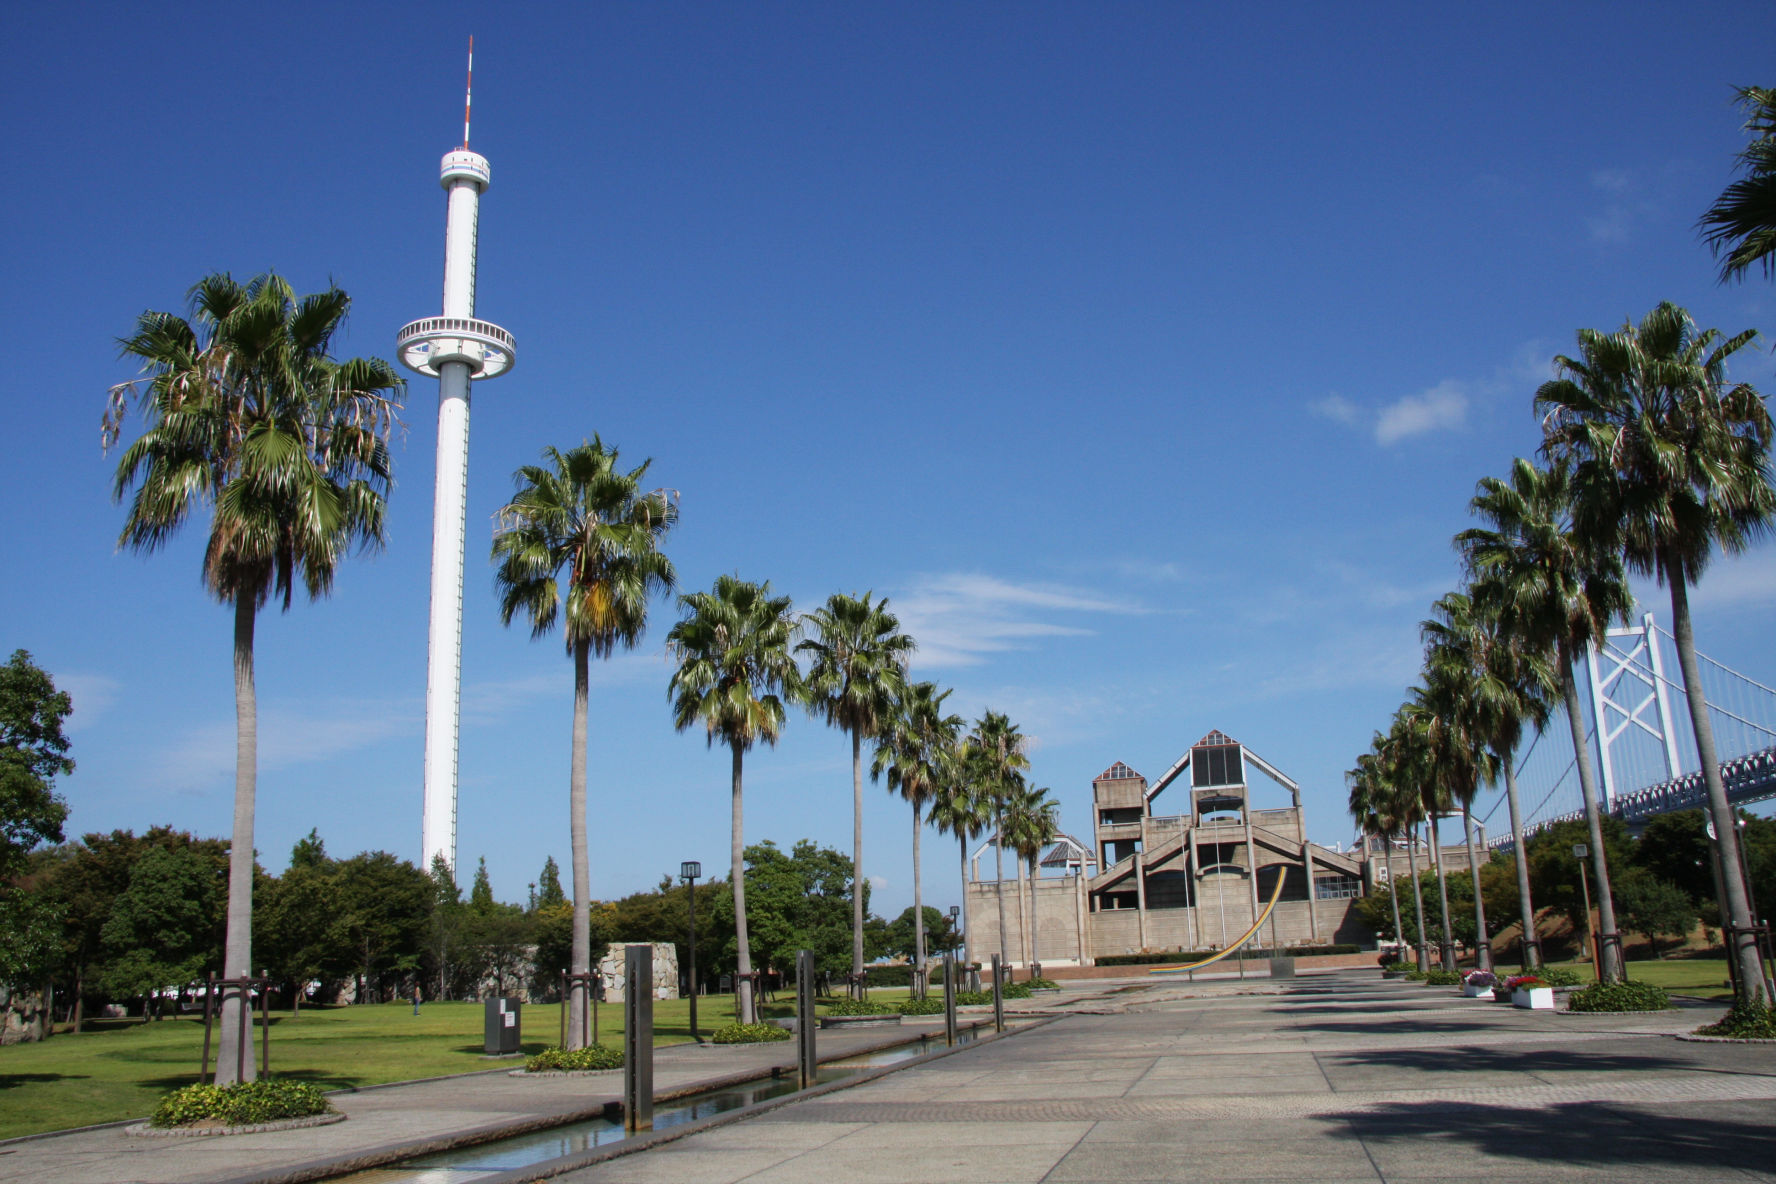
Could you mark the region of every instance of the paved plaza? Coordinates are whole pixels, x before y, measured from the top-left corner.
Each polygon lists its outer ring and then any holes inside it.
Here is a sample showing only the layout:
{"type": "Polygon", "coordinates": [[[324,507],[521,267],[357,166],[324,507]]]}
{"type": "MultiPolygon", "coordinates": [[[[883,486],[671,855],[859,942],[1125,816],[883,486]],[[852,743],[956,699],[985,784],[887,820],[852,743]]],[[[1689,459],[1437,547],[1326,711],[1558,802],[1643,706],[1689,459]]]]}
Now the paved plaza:
{"type": "MultiPolygon", "coordinates": [[[[551,1178],[576,1184],[814,1184],[957,1180],[972,1184],[1098,1181],[1548,1181],[1776,1180],[1776,1046],[1678,1041],[1674,1038],[1721,1013],[1716,1005],[1642,1016],[1589,1016],[1523,1011],[1362,971],[1293,980],[1094,986],[1069,993],[1068,1014],[1041,1027],[918,1064],[863,1084],[784,1105],[551,1178]]],[[[312,1131],[199,1140],[130,1140],[115,1130],[84,1132],[0,1146],[0,1180],[168,1184],[289,1179],[292,1166],[405,1140],[570,1112],[621,1086],[516,1081],[498,1074],[366,1091],[337,1098],[350,1121],[312,1131]]],[[[545,1166],[501,1165],[496,1156],[471,1170],[441,1166],[362,1172],[355,1184],[511,1184],[537,1178],[545,1166]]],[[[662,1090],[708,1075],[712,1057],[769,1054],[682,1049],[661,1054],[662,1090]]]]}

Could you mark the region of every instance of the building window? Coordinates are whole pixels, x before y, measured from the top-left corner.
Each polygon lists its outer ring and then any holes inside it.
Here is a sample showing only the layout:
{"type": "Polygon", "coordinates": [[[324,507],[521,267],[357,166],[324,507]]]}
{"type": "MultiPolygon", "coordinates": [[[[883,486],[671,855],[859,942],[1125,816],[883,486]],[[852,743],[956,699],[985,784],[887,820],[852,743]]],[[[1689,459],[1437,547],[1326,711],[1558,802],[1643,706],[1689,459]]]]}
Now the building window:
{"type": "Polygon", "coordinates": [[[1236,745],[1201,746],[1192,750],[1191,758],[1193,786],[1199,787],[1243,784],[1243,773],[1240,747],[1236,745]]]}
{"type": "Polygon", "coordinates": [[[1361,896],[1361,882],[1358,878],[1342,875],[1316,875],[1315,880],[1315,899],[1322,900],[1354,899],[1361,896]]]}

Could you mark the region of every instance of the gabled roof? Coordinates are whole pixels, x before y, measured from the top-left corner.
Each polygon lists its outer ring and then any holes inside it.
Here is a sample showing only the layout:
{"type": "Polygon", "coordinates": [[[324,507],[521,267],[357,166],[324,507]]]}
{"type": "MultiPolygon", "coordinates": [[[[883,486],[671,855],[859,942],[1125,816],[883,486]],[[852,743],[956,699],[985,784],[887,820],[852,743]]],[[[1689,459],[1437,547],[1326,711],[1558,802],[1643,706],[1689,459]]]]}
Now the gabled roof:
{"type": "Polygon", "coordinates": [[[1042,867],[1064,867],[1071,863],[1088,864],[1095,867],[1097,862],[1096,858],[1089,847],[1066,833],[1056,833],[1054,845],[1040,861],[1042,867]]]}
{"type": "Polygon", "coordinates": [[[1220,746],[1237,745],[1238,742],[1227,736],[1218,729],[1214,729],[1195,744],[1193,748],[1212,746],[1220,746]]]}
{"type": "Polygon", "coordinates": [[[1099,781],[1133,779],[1138,780],[1145,780],[1141,775],[1121,761],[1118,761],[1094,779],[1094,783],[1099,781]]]}

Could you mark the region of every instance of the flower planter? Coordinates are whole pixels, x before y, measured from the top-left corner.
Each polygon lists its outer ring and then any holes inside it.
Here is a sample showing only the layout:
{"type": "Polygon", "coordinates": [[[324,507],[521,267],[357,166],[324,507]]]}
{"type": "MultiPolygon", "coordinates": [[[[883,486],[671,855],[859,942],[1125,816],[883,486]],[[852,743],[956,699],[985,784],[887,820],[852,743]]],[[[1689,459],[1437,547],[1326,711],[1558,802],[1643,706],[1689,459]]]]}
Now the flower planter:
{"type": "Polygon", "coordinates": [[[1527,989],[1519,989],[1513,992],[1512,1003],[1517,1008],[1541,1010],[1554,1010],[1554,990],[1549,987],[1535,987],[1527,989]]]}
{"type": "Polygon", "coordinates": [[[1494,991],[1493,984],[1483,985],[1465,984],[1463,988],[1464,997],[1492,999],[1494,991]]]}

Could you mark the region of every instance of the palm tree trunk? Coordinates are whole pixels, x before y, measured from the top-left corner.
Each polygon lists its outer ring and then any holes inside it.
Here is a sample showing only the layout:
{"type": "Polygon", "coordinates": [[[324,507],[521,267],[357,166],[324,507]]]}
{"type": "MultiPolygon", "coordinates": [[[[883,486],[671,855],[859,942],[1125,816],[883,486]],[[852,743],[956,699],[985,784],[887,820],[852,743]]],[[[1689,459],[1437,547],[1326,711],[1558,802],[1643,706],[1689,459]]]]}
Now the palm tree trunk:
{"type": "Polygon", "coordinates": [[[1602,835],[1596,783],[1573,669],[1574,661],[1563,644],[1558,656],[1563,694],[1574,745],[1589,836],[1600,916],[1599,977],[1604,981],[1620,981],[1623,971],[1608,868],[1602,835]]]}
{"type": "Polygon", "coordinates": [[[1474,827],[1471,816],[1471,804],[1464,802],[1462,809],[1468,860],[1473,890],[1476,922],[1475,964],[1477,969],[1491,970],[1493,964],[1484,907],[1479,863],[1474,840],[1474,827]]]}
{"type": "Polygon", "coordinates": [[[914,957],[915,977],[913,988],[915,995],[920,995],[924,984],[926,961],[925,933],[922,908],[921,869],[921,844],[923,821],[920,802],[914,801],[913,806],[913,898],[915,941],[914,957]]]}
{"type": "Polygon", "coordinates": [[[1522,964],[1525,971],[1539,968],[1542,962],[1529,879],[1520,811],[1518,792],[1511,752],[1504,755],[1504,772],[1509,813],[1514,846],[1513,853],[1520,897],[1520,907],[1522,931],[1520,946],[1522,964]]]}
{"type": "Polygon", "coordinates": [[[1765,996],[1765,972],[1750,926],[1754,923],[1744,881],[1739,873],[1742,866],[1737,821],[1725,791],[1695,651],[1692,625],[1687,596],[1687,575],[1679,560],[1667,559],[1667,571],[1671,586],[1673,629],[1686,698],[1708,798],[1708,807],[1717,837],[1716,843],[1721,869],[1721,915],[1727,919],[1726,940],[1728,954],[1738,965],[1736,1003],[1773,1002],[1765,996]]]}
{"type": "MultiPolygon", "coordinates": [[[[229,862],[229,880],[223,969],[225,978],[242,979],[251,975],[251,938],[257,736],[254,661],[255,599],[249,592],[235,596],[233,663],[237,717],[237,753],[235,800],[229,862]]],[[[241,1030],[251,1004],[242,990],[226,992],[220,1018],[215,1081],[219,1086],[257,1079],[257,1068],[250,1031],[241,1030]]]]}
{"type": "MultiPolygon", "coordinates": [[[[579,640],[574,643],[574,701],[572,727],[570,781],[570,820],[573,891],[572,974],[583,975],[590,971],[589,872],[586,789],[589,641],[579,640]]],[[[589,980],[577,980],[579,987],[570,993],[567,1049],[577,1049],[585,1045],[590,988],[589,980]]]]}
{"type": "MultiPolygon", "coordinates": [[[[737,962],[736,982],[740,1023],[756,1023],[755,1005],[751,979],[752,970],[745,896],[742,797],[742,747],[738,741],[731,741],[732,763],[731,824],[731,873],[736,932],[737,962]]],[[[697,989],[693,982],[692,991],[697,989]]]]}
{"type": "Polygon", "coordinates": [[[1441,859],[1440,836],[1438,832],[1438,820],[1434,817],[1429,821],[1430,849],[1439,889],[1441,930],[1439,946],[1441,966],[1446,971],[1456,970],[1455,949],[1451,925],[1445,869],[1441,859]]]}
{"type": "Polygon", "coordinates": [[[1409,838],[1409,877],[1412,885],[1416,915],[1418,940],[1416,946],[1418,968],[1421,972],[1427,969],[1430,962],[1427,928],[1422,893],[1422,889],[1416,864],[1416,854],[1418,846],[1417,830],[1414,828],[1409,838]]]}
{"type": "Polygon", "coordinates": [[[1034,977],[1035,969],[1039,962],[1039,921],[1037,913],[1038,901],[1037,892],[1038,866],[1037,861],[1033,856],[1029,862],[1030,921],[1029,926],[1030,976],[1034,977]]]}
{"type": "Polygon", "coordinates": [[[854,730],[852,734],[853,755],[854,820],[853,851],[853,906],[852,997],[861,997],[861,978],[864,962],[864,944],[863,933],[865,916],[864,885],[861,856],[863,837],[862,809],[863,805],[861,774],[861,732],[854,730]]]}
{"type": "Polygon", "coordinates": [[[996,831],[994,841],[996,884],[996,897],[998,921],[999,951],[1002,965],[1008,964],[1007,935],[1006,917],[1003,890],[1004,882],[1002,861],[1003,820],[1001,811],[997,803],[994,814],[996,831]]]}
{"type": "Polygon", "coordinates": [[[1389,884],[1389,893],[1394,923],[1396,950],[1396,955],[1403,954],[1405,948],[1402,923],[1398,897],[1398,881],[1393,872],[1391,835],[1383,837],[1387,845],[1388,857],[1387,865],[1390,877],[1389,884]]]}
{"type": "Polygon", "coordinates": [[[967,863],[967,834],[958,832],[959,852],[959,867],[961,879],[963,911],[963,959],[964,973],[962,977],[966,980],[966,967],[972,964],[972,926],[966,914],[966,906],[969,885],[967,863]]]}

